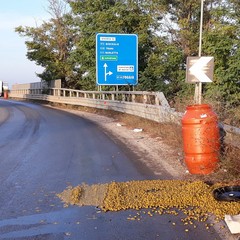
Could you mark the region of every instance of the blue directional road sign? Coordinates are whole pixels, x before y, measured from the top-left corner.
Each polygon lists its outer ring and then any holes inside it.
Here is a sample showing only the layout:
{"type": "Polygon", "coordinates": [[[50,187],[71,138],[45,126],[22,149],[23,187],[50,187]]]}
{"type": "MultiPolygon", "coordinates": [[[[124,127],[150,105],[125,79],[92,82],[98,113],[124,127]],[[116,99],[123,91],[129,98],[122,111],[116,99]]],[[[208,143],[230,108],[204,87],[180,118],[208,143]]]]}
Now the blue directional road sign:
{"type": "Polygon", "coordinates": [[[96,36],[96,75],[97,85],[136,85],[138,81],[138,36],[135,34],[119,34],[98,33],[96,36]]]}

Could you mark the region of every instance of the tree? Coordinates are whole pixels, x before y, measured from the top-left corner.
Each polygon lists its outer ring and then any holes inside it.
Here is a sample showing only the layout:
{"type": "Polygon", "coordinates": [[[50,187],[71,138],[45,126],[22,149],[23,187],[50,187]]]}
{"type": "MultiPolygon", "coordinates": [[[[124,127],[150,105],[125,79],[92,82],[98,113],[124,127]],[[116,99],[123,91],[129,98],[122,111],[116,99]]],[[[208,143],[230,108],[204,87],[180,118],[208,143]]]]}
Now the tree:
{"type": "Polygon", "coordinates": [[[144,1],[123,1],[107,0],[103,1],[97,0],[94,1],[90,0],[77,0],[75,1],[69,1],[71,7],[74,14],[74,20],[75,28],[79,29],[81,36],[77,44],[74,56],[74,60],[79,66],[78,72],[79,84],[79,88],[93,89],[95,85],[95,39],[96,33],[133,33],[138,34],[139,40],[139,69],[141,73],[146,67],[148,59],[150,55],[152,47],[152,39],[153,37],[152,32],[155,27],[153,19],[143,7],[144,1]]]}
{"type": "MultiPolygon", "coordinates": [[[[212,99],[221,99],[225,104],[240,104],[239,89],[240,91],[239,80],[239,51],[240,29],[239,25],[240,21],[240,3],[236,0],[204,0],[203,37],[203,41],[202,56],[214,56],[215,62],[214,82],[210,84],[204,84],[204,95],[212,99]]],[[[175,45],[176,48],[180,48],[184,54],[182,65],[186,64],[186,57],[191,56],[197,56],[198,54],[200,11],[201,0],[195,0],[184,1],[180,0],[173,0],[169,2],[170,9],[169,7],[164,17],[166,25],[162,29],[169,40],[168,46],[175,45]]],[[[180,78],[176,78],[174,86],[179,86],[179,88],[175,88],[176,94],[183,93],[185,88],[180,78]]],[[[176,70],[180,75],[180,70],[176,68],[176,70]]],[[[169,71],[173,71],[171,67],[169,71]]]]}
{"type": "Polygon", "coordinates": [[[240,83],[239,79],[240,67],[239,61],[240,57],[240,36],[239,17],[240,5],[238,1],[224,1],[217,5],[216,2],[214,7],[210,10],[211,18],[204,32],[204,42],[203,49],[205,54],[214,56],[215,60],[215,68],[214,81],[211,85],[206,85],[206,96],[211,98],[211,99],[223,102],[225,106],[235,106],[240,104],[240,83]]]}
{"type": "Polygon", "coordinates": [[[28,27],[18,26],[15,30],[19,35],[23,37],[27,37],[28,39],[25,43],[27,47],[27,58],[32,61],[35,61],[37,65],[44,67],[44,72],[37,74],[40,78],[47,81],[57,79],[62,79],[62,82],[66,84],[66,80],[71,77],[73,73],[72,68],[72,63],[70,57],[72,51],[74,47],[76,39],[76,34],[69,25],[72,16],[66,13],[65,5],[61,1],[57,0],[49,0],[49,11],[53,17],[47,22],[43,22],[42,26],[32,27],[28,27]]]}
{"type": "MultiPolygon", "coordinates": [[[[67,81],[67,86],[87,90],[96,90],[95,43],[96,33],[133,33],[138,34],[139,44],[139,83],[136,90],[163,91],[170,97],[174,97],[180,94],[185,94],[192,90],[192,85],[185,83],[186,57],[191,56],[198,56],[198,49],[200,25],[200,0],[95,0],[66,0],[72,10],[66,14],[60,0],[49,0],[50,4],[49,10],[53,17],[48,22],[44,22],[40,27],[19,27],[15,29],[20,35],[31,39],[25,42],[28,50],[27,57],[46,69],[38,76],[46,80],[60,78],[67,81]]],[[[240,4],[238,0],[204,0],[203,42],[202,56],[214,56],[215,62],[214,83],[204,85],[204,95],[214,99],[219,98],[226,104],[240,105],[240,94],[239,78],[240,66],[239,62],[240,56],[240,4]]]]}

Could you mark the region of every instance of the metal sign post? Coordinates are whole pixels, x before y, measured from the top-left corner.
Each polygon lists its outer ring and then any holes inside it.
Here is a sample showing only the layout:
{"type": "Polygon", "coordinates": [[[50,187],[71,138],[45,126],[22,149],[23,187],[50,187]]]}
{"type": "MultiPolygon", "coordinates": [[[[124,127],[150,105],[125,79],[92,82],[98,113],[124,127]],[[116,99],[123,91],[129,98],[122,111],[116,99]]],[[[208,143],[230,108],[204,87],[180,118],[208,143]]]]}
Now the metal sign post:
{"type": "MultiPolygon", "coordinates": [[[[199,82],[195,84],[195,89],[194,102],[197,104],[201,104],[202,100],[202,82],[199,82]]],[[[199,44],[199,51],[198,56],[201,57],[202,43],[202,36],[203,20],[203,4],[204,0],[201,0],[201,10],[200,23],[200,27],[199,44]]]]}
{"type": "Polygon", "coordinates": [[[198,57],[188,57],[187,59],[186,80],[188,83],[195,83],[195,94],[194,96],[195,104],[201,104],[202,94],[202,83],[204,82],[208,82],[208,83],[212,82],[213,78],[214,62],[214,57],[210,56],[201,56],[202,40],[202,32],[203,12],[203,1],[205,0],[201,0],[202,4],[201,9],[201,22],[200,27],[199,48],[199,52],[198,57]]]}

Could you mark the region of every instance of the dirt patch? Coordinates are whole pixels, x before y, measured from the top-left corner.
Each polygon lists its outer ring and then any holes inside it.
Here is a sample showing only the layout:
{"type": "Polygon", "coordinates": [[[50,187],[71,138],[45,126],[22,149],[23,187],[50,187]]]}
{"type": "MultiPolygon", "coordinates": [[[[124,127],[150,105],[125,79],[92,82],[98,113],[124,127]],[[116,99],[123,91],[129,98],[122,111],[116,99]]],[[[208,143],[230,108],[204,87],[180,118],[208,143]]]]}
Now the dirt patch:
{"type": "Polygon", "coordinates": [[[84,185],[74,187],[70,186],[65,190],[61,193],[56,195],[64,202],[66,208],[68,205],[89,206],[101,206],[103,202],[107,192],[108,184],[100,184],[92,185],[82,184],[84,185]]]}

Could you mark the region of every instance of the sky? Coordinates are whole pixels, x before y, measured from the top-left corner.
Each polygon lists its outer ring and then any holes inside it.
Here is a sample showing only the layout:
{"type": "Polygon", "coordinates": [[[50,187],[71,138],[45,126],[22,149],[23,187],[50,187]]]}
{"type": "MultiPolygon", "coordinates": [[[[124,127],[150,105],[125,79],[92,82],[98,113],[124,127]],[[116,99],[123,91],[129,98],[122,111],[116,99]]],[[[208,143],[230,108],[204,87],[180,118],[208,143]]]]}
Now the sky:
{"type": "Polygon", "coordinates": [[[11,89],[12,84],[19,83],[27,83],[38,82],[41,80],[36,75],[36,73],[41,73],[43,69],[39,66],[38,66],[33,62],[27,59],[26,55],[27,51],[25,44],[26,38],[20,36],[14,31],[15,27],[22,26],[32,26],[41,25],[42,21],[50,19],[50,15],[47,11],[48,7],[48,0],[0,0],[0,69],[0,80],[8,83],[11,89]]]}

